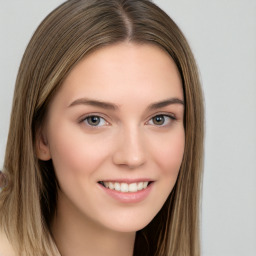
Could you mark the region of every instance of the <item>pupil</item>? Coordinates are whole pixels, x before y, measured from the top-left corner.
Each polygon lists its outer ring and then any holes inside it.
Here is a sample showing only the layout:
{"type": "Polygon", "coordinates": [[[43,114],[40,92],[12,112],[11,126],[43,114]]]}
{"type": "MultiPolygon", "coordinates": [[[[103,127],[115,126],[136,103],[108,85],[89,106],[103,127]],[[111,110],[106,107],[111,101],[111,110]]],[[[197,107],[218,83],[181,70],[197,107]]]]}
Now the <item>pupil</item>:
{"type": "Polygon", "coordinates": [[[91,125],[98,125],[100,121],[100,118],[96,116],[93,116],[89,117],[88,123],[91,125]]]}
{"type": "Polygon", "coordinates": [[[154,123],[158,125],[162,125],[164,122],[164,117],[162,116],[156,116],[154,119],[154,123]]]}

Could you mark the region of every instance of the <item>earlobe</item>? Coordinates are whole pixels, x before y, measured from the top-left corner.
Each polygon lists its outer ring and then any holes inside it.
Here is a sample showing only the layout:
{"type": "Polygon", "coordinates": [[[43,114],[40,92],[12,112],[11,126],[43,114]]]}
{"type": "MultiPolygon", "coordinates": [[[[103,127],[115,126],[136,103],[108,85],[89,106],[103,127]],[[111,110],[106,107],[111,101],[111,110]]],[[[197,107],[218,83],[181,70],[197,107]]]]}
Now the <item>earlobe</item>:
{"type": "Polygon", "coordinates": [[[48,142],[46,136],[45,137],[41,130],[40,132],[37,133],[36,140],[36,154],[39,159],[43,161],[47,161],[51,159],[51,156],[48,142]]]}

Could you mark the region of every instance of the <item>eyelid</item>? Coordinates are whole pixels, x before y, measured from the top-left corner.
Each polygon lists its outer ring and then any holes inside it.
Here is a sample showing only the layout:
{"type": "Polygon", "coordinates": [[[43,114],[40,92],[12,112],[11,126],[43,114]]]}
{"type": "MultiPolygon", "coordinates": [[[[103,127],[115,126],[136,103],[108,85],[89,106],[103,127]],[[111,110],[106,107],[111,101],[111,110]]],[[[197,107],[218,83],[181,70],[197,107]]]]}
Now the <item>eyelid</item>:
{"type": "MultiPolygon", "coordinates": [[[[79,119],[78,123],[82,123],[88,118],[94,116],[98,117],[102,119],[106,122],[106,125],[99,126],[95,126],[87,124],[88,127],[97,128],[104,126],[109,126],[111,124],[107,119],[109,118],[107,117],[101,113],[90,113],[85,115],[84,115],[80,118],[79,119]]],[[[176,116],[174,114],[170,113],[162,112],[158,112],[160,113],[156,113],[149,118],[148,119],[145,124],[147,125],[154,117],[161,116],[167,117],[171,119],[171,121],[173,121],[177,120],[176,116]]],[[[151,124],[159,127],[164,126],[162,127],[169,125],[159,125],[151,124]]]]}
{"type": "Polygon", "coordinates": [[[158,112],[153,114],[147,119],[149,120],[153,118],[154,117],[163,115],[161,116],[167,116],[173,119],[177,119],[175,114],[174,113],[166,112],[158,112]]]}
{"type": "Polygon", "coordinates": [[[82,115],[80,115],[80,117],[78,119],[79,122],[81,122],[87,118],[93,116],[101,117],[102,118],[106,120],[107,119],[109,118],[104,114],[96,112],[90,112],[82,115]]]}
{"type": "Polygon", "coordinates": [[[151,116],[146,123],[147,124],[154,126],[163,127],[167,126],[167,125],[171,123],[166,124],[162,125],[150,124],[149,123],[152,119],[158,116],[162,116],[170,118],[171,120],[170,122],[177,120],[177,119],[174,114],[169,113],[165,113],[162,112],[158,113],[157,113],[151,116]]]}
{"type": "Polygon", "coordinates": [[[104,120],[106,123],[106,125],[96,126],[95,126],[88,124],[88,121],[86,125],[87,126],[91,128],[97,128],[105,126],[109,126],[110,124],[109,120],[108,122],[106,118],[106,116],[105,118],[102,114],[96,113],[91,113],[86,115],[85,115],[79,119],[79,123],[85,123],[85,120],[89,118],[90,117],[99,117],[99,118],[104,120]]]}

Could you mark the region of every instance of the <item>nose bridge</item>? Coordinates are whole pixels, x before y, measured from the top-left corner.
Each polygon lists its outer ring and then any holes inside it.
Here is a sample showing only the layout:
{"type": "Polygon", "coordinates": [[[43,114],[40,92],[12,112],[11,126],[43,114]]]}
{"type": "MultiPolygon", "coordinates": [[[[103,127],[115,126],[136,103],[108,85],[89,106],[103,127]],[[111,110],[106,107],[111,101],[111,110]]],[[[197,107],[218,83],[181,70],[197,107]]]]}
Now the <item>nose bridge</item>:
{"type": "Polygon", "coordinates": [[[146,159],[146,155],[143,134],[142,130],[139,126],[135,125],[130,125],[121,129],[118,137],[118,141],[117,146],[114,153],[113,158],[114,163],[120,165],[124,165],[130,168],[135,168],[140,166],[144,164],[146,159]]]}

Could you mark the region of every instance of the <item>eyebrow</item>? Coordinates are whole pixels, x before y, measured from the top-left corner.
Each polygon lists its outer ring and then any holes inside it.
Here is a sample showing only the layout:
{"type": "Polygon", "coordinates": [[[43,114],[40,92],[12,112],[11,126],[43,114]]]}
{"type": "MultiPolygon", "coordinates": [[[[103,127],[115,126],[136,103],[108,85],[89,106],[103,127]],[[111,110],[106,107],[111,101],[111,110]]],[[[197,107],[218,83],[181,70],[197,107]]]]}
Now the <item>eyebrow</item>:
{"type": "Polygon", "coordinates": [[[117,110],[118,108],[118,106],[114,104],[106,102],[100,101],[101,100],[96,100],[85,98],[81,98],[72,102],[69,106],[70,107],[78,105],[88,105],[98,107],[105,109],[112,110],[117,110]]]}
{"type": "MultiPolygon", "coordinates": [[[[97,107],[110,110],[117,110],[119,107],[115,104],[98,100],[91,99],[85,98],[79,98],[71,103],[68,107],[70,107],[80,105],[88,105],[97,107]]],[[[150,104],[147,109],[150,110],[154,110],[156,109],[165,107],[169,105],[176,104],[184,105],[184,101],[178,98],[170,98],[165,100],[150,104]]]]}
{"type": "Polygon", "coordinates": [[[178,98],[170,98],[168,99],[154,103],[153,102],[150,106],[149,104],[148,110],[154,110],[156,109],[165,107],[169,105],[175,104],[179,104],[184,106],[184,101],[178,98]]]}

